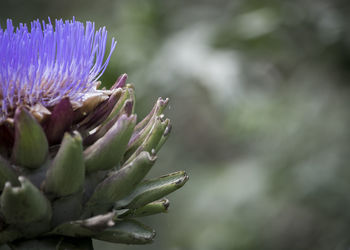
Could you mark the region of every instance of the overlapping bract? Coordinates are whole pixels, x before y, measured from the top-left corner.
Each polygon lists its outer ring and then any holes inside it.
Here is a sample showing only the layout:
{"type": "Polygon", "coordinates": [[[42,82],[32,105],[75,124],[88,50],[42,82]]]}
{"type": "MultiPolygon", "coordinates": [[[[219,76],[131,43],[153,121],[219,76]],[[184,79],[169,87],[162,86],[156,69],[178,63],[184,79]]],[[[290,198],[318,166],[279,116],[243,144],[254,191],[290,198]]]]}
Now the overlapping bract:
{"type": "Polygon", "coordinates": [[[167,139],[171,130],[170,120],[164,118],[163,111],[169,101],[159,98],[150,113],[139,124],[134,113],[135,99],[133,85],[126,84],[127,74],[121,75],[111,89],[98,90],[98,79],[105,69],[116,44],[113,39],[109,56],[104,60],[107,33],[104,27],[95,32],[94,23],[87,22],[85,26],[74,20],[68,21],[56,20],[54,24],[36,21],[32,22],[30,30],[22,23],[16,30],[9,19],[6,30],[0,29],[0,229],[0,244],[8,244],[13,249],[39,248],[41,243],[54,249],[59,245],[65,249],[73,242],[81,245],[81,249],[91,249],[91,238],[121,243],[141,244],[151,242],[155,234],[154,230],[137,222],[133,218],[167,211],[169,201],[163,197],[184,185],[188,177],[184,171],[149,180],[143,180],[157,159],[156,154],[167,139]]]}
{"type": "Polygon", "coordinates": [[[164,118],[163,112],[169,100],[159,98],[150,113],[138,124],[134,112],[135,99],[133,86],[125,83],[127,77],[124,73],[110,90],[101,90],[99,96],[90,97],[77,109],[73,108],[68,98],[49,108],[49,114],[41,114],[39,121],[31,111],[22,106],[17,108],[13,118],[0,123],[0,186],[2,191],[0,199],[1,212],[0,223],[0,243],[14,244],[15,240],[27,238],[32,239],[40,236],[85,237],[120,243],[139,244],[151,242],[155,234],[154,230],[134,220],[135,217],[145,216],[167,211],[170,202],[163,197],[184,185],[188,178],[185,172],[179,172],[149,180],[143,180],[157,159],[156,154],[168,137],[171,129],[170,120],[164,118]]]}

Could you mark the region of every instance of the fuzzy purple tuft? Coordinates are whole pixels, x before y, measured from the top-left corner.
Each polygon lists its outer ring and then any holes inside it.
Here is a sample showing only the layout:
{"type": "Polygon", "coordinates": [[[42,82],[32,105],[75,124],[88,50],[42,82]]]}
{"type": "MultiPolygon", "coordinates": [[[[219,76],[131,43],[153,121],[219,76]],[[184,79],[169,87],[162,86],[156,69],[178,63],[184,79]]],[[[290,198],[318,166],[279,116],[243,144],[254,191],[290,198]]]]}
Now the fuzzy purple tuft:
{"type": "Polygon", "coordinates": [[[95,31],[95,26],[93,22],[80,23],[73,18],[73,20],[55,20],[54,26],[49,19],[47,23],[37,20],[32,22],[29,29],[24,23],[15,28],[9,19],[5,30],[0,27],[0,120],[6,118],[17,106],[24,105],[32,106],[39,103],[47,107],[53,106],[66,97],[73,101],[79,102],[85,94],[95,89],[97,81],[106,68],[116,44],[113,38],[109,54],[104,61],[106,46],[107,32],[104,27],[95,31]]]}

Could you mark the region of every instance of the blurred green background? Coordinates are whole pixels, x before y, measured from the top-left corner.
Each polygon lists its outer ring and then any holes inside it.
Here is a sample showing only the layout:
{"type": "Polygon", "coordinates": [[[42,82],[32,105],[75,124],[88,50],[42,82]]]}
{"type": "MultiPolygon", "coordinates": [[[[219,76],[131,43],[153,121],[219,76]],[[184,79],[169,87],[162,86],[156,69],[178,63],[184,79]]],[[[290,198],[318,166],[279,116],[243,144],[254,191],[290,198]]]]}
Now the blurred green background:
{"type": "Polygon", "coordinates": [[[57,1],[35,0],[0,0],[0,23],[4,26],[6,18],[12,18],[15,23],[28,22],[34,19],[60,18],[69,19],[74,16],[81,21],[92,20],[99,26],[106,26],[110,36],[118,40],[117,48],[101,81],[107,86],[113,84],[119,74],[126,72],[136,88],[137,100],[136,110],[142,117],[149,111],[158,96],[171,97],[171,103],[166,113],[172,120],[173,132],[150,176],[158,176],[171,171],[186,170],[191,178],[183,189],[169,196],[171,203],[169,213],[147,218],[143,221],[157,230],[157,236],[153,245],[141,246],[113,245],[95,241],[95,249],[145,250],[149,249],[192,250],[260,250],[269,249],[341,250],[350,249],[350,172],[348,160],[350,155],[349,109],[350,99],[349,81],[350,65],[350,2],[345,0],[291,1],[233,0],[174,1],[148,0],[131,1],[121,0],[63,0],[57,1]]]}

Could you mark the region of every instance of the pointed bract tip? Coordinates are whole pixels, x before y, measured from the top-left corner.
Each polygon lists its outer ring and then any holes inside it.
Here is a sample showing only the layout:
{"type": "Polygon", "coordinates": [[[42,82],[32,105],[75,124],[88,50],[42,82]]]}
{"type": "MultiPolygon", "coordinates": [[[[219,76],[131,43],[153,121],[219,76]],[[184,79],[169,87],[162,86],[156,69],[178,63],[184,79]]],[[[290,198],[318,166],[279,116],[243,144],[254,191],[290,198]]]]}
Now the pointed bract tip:
{"type": "Polygon", "coordinates": [[[167,211],[170,205],[170,201],[167,199],[165,198],[162,200],[163,204],[163,205],[166,211],[167,211]]]}
{"type": "Polygon", "coordinates": [[[170,99],[168,98],[164,99],[161,97],[159,97],[157,101],[158,102],[161,107],[162,105],[162,107],[167,105],[169,103],[170,99]]]}
{"type": "Polygon", "coordinates": [[[171,133],[172,127],[171,123],[170,125],[170,119],[169,122],[165,130],[163,135],[166,136],[167,136],[171,133]]]}
{"type": "Polygon", "coordinates": [[[111,220],[107,222],[107,224],[110,228],[111,227],[115,225],[115,222],[112,220],[111,220]]]}
{"type": "Polygon", "coordinates": [[[25,177],[21,176],[19,176],[18,179],[22,185],[25,181],[25,177]]]}
{"type": "Polygon", "coordinates": [[[120,75],[113,86],[112,85],[111,89],[123,88],[125,86],[127,78],[128,78],[128,76],[125,72],[124,74],[120,75]]]}
{"type": "Polygon", "coordinates": [[[127,85],[126,83],[126,88],[134,90],[135,88],[133,84],[134,83],[128,83],[127,85]]]}

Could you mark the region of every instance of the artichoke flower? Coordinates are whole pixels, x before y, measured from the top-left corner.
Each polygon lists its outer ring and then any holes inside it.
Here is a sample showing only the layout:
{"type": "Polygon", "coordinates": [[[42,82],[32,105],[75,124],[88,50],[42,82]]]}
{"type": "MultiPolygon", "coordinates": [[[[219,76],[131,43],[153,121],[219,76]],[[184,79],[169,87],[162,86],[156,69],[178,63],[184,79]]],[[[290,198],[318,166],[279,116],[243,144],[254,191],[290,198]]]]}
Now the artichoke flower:
{"type": "Polygon", "coordinates": [[[157,153],[167,139],[171,130],[171,123],[162,113],[170,100],[159,98],[150,112],[145,118],[138,122],[134,110],[135,102],[134,87],[130,84],[126,84],[127,74],[122,74],[110,89],[100,89],[98,80],[106,68],[116,44],[113,38],[109,54],[105,56],[107,36],[106,28],[95,29],[94,23],[88,22],[84,24],[73,19],[69,21],[55,20],[54,25],[49,18],[48,22],[33,21],[29,28],[24,24],[14,27],[11,20],[7,21],[6,29],[0,28],[0,226],[0,249],[92,249],[92,239],[127,244],[143,244],[152,242],[155,235],[154,230],[138,222],[135,218],[166,212],[169,204],[165,196],[183,186],[189,177],[182,171],[152,179],[144,179],[157,159],[157,153]]]}

